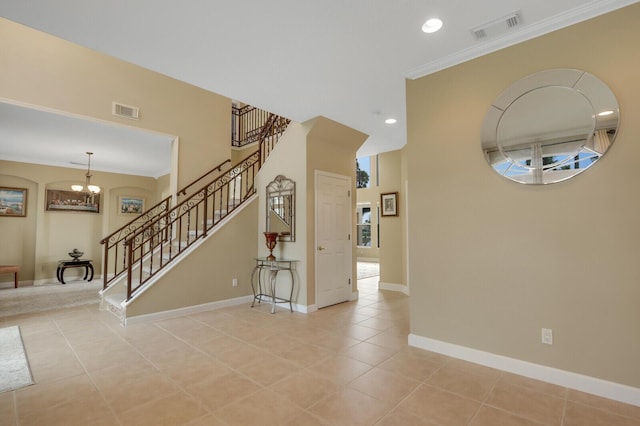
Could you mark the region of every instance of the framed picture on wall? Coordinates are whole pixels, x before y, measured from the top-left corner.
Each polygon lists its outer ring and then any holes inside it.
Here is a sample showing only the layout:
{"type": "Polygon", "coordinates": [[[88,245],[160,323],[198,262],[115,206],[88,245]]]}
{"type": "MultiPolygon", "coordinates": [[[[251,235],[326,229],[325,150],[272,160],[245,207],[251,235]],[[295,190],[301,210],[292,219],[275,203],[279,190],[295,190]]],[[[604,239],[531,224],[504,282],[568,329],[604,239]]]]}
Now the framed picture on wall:
{"type": "Polygon", "coordinates": [[[131,196],[120,196],[118,206],[119,206],[118,213],[122,215],[139,215],[143,213],[145,208],[145,200],[143,197],[131,196]]]}
{"type": "Polygon", "coordinates": [[[47,189],[46,194],[45,207],[46,211],[71,212],[99,213],[100,201],[100,194],[90,195],[80,192],[52,189],[47,189]]]}
{"type": "Polygon", "coordinates": [[[25,217],[27,209],[27,198],[28,190],[25,188],[20,188],[0,187],[0,217],[25,217]]]}
{"type": "Polygon", "coordinates": [[[385,193],[381,194],[381,203],[380,201],[381,209],[381,216],[398,216],[398,208],[397,204],[398,192],[393,192],[391,193],[385,193]]]}

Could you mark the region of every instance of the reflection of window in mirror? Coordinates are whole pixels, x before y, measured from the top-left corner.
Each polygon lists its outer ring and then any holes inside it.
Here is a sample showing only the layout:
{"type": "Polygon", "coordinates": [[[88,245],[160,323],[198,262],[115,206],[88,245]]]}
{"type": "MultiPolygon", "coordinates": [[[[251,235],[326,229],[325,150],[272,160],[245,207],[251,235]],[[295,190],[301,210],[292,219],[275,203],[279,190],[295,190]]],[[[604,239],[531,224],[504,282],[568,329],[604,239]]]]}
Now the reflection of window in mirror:
{"type": "Polygon", "coordinates": [[[551,69],[536,73],[517,81],[495,98],[486,115],[481,133],[481,144],[487,161],[496,172],[515,182],[526,184],[546,184],[564,181],[591,167],[608,149],[615,139],[619,124],[619,109],[615,96],[605,84],[594,76],[586,72],[572,69],[551,69]]]}
{"type": "Polygon", "coordinates": [[[357,246],[362,247],[371,247],[371,206],[368,202],[367,204],[362,204],[357,206],[357,246]]]}
{"type": "Polygon", "coordinates": [[[370,157],[360,157],[356,159],[356,188],[370,188],[371,165],[370,157]]]}

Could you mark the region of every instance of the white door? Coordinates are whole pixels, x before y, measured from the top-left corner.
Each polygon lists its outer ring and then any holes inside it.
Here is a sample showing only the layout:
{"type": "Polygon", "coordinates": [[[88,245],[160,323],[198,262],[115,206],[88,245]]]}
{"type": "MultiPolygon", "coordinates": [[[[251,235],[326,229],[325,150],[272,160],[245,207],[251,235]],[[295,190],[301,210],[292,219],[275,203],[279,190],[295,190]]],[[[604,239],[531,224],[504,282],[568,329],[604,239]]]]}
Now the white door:
{"type": "Polygon", "coordinates": [[[316,306],[320,308],[350,300],[351,295],[352,255],[350,236],[351,228],[351,202],[350,195],[351,181],[350,177],[316,171],[316,242],[315,246],[316,254],[315,258],[316,272],[316,306]]]}

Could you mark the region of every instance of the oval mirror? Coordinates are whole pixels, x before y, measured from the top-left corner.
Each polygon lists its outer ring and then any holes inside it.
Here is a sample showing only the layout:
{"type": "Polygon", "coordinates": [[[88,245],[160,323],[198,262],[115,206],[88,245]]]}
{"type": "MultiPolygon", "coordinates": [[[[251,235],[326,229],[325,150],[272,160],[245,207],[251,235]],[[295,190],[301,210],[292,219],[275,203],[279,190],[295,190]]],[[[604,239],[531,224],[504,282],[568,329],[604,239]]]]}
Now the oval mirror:
{"type": "Polygon", "coordinates": [[[619,124],[619,111],[616,97],[604,83],[592,75],[582,71],[569,69],[556,69],[539,72],[519,80],[499,95],[489,109],[484,120],[481,137],[482,147],[486,160],[497,173],[518,183],[531,184],[545,184],[559,182],[574,176],[593,165],[608,149],[615,139],[619,124]]]}

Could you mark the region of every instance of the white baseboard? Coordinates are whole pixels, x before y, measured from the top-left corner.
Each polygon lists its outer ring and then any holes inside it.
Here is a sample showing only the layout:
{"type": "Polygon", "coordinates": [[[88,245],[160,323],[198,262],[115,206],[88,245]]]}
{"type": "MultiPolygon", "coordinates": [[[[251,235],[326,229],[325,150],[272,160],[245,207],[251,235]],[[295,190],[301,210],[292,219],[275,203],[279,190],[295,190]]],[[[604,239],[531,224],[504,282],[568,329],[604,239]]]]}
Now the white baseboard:
{"type": "Polygon", "coordinates": [[[411,333],[408,338],[408,344],[415,347],[505,371],[511,373],[573,389],[629,404],[640,406],[640,388],[633,387],[588,376],[533,363],[490,353],[417,335],[411,333]]]}
{"type": "Polygon", "coordinates": [[[349,301],[355,301],[359,299],[359,291],[355,290],[357,291],[352,291],[349,301]]]}
{"type": "MultiPolygon", "coordinates": [[[[32,282],[32,285],[36,286],[56,284],[62,284],[55,278],[47,278],[43,279],[39,279],[32,282]]],[[[82,277],[70,279],[67,276],[67,283],[72,282],[77,282],[79,281],[88,282],[90,281],[83,280],[82,277]]],[[[102,281],[102,275],[95,274],[91,282],[102,281]]],[[[24,281],[19,281],[22,282],[24,281]]]]}
{"type": "Polygon", "coordinates": [[[409,296],[409,288],[405,285],[401,284],[389,283],[379,282],[378,284],[378,288],[382,290],[396,291],[401,292],[408,296],[409,296]]]}
{"type": "Polygon", "coordinates": [[[294,304],[294,311],[306,314],[310,313],[315,312],[318,310],[317,306],[314,304],[310,305],[306,305],[294,304]]]}
{"type": "Polygon", "coordinates": [[[122,325],[130,325],[144,322],[171,318],[190,314],[208,311],[222,308],[251,302],[253,299],[253,295],[245,296],[219,301],[181,308],[171,310],[125,318],[122,325]]]}

